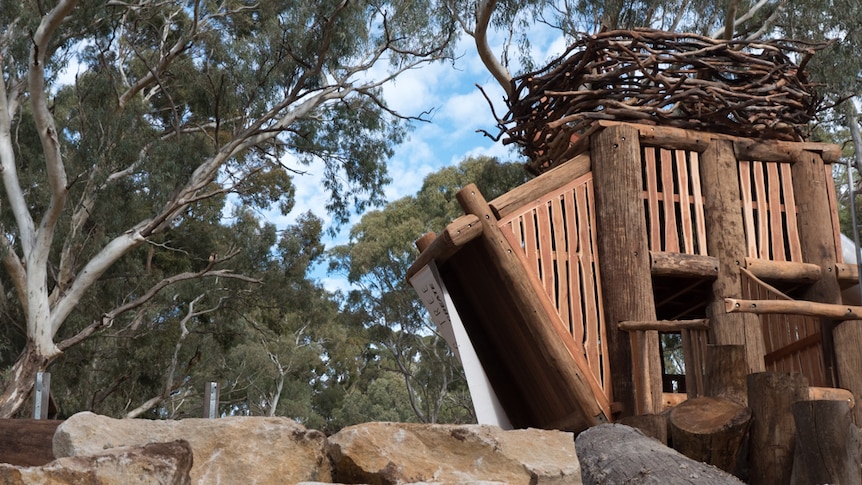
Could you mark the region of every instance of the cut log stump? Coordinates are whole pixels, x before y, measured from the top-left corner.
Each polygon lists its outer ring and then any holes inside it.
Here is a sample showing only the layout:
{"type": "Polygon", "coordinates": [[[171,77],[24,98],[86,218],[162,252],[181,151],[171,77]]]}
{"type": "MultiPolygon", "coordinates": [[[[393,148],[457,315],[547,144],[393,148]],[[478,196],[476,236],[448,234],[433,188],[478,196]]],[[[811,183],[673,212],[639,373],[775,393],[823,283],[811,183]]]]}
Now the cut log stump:
{"type": "Polygon", "coordinates": [[[796,426],[796,445],[790,485],[796,485],[828,483],[855,485],[862,483],[862,473],[860,473],[860,441],[859,430],[853,423],[850,408],[847,401],[828,400],[810,400],[796,402],[791,406],[796,426]]]}
{"type": "Polygon", "coordinates": [[[649,484],[662,485],[684,483],[708,484],[712,485],[727,484],[739,485],[743,483],[731,475],[713,466],[693,460],[628,426],[617,424],[603,424],[589,429],[579,434],[576,440],[576,448],[582,470],[583,485],[604,485],[625,483],[630,485],[649,484]]]}
{"type": "Polygon", "coordinates": [[[732,474],[736,468],[739,451],[747,432],[751,418],[751,410],[735,401],[729,399],[716,397],[699,397],[687,401],[674,408],[670,413],[671,440],[675,449],[685,455],[695,460],[708,463],[732,474]]]}

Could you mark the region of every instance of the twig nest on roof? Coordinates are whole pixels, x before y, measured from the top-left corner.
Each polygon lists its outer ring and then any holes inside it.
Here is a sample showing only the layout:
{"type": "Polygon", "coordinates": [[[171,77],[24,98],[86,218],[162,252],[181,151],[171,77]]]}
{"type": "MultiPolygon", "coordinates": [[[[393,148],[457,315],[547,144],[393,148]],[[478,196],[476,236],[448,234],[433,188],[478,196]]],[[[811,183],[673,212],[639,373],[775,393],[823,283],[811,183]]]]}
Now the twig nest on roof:
{"type": "Polygon", "coordinates": [[[574,140],[597,120],[607,120],[648,123],[747,137],[799,141],[804,139],[810,122],[816,115],[820,101],[803,70],[811,56],[827,45],[784,40],[748,41],[721,41],[693,34],[680,34],[643,29],[585,35],[567,49],[565,54],[542,69],[513,79],[515,98],[507,101],[510,112],[499,122],[505,143],[519,143],[532,161],[530,168],[539,173],[556,160],[564,160],[574,140]]]}

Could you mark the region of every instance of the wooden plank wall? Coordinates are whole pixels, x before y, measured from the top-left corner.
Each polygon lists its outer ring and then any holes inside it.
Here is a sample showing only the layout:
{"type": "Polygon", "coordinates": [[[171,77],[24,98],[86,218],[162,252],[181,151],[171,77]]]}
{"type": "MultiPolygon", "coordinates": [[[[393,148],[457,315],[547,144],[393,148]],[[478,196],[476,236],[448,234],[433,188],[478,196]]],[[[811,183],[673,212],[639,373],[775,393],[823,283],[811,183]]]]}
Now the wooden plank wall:
{"type": "Polygon", "coordinates": [[[642,157],[642,165],[644,184],[643,196],[645,200],[646,208],[649,250],[654,251],[701,255],[707,255],[706,234],[704,214],[704,202],[702,193],[698,151],[674,150],[658,147],[644,146],[642,157]]]}
{"type": "Polygon", "coordinates": [[[803,262],[797,222],[797,210],[794,194],[790,163],[782,162],[741,161],[739,167],[740,196],[741,198],[748,257],[774,261],[803,262]]]}
{"type": "Polygon", "coordinates": [[[594,219],[592,174],[588,173],[520,208],[512,211],[497,222],[513,248],[522,248],[529,265],[528,270],[539,279],[572,337],[583,349],[588,364],[596,379],[601,385],[605,395],[610,400],[610,370],[608,366],[600,277],[595,251],[594,219]]]}

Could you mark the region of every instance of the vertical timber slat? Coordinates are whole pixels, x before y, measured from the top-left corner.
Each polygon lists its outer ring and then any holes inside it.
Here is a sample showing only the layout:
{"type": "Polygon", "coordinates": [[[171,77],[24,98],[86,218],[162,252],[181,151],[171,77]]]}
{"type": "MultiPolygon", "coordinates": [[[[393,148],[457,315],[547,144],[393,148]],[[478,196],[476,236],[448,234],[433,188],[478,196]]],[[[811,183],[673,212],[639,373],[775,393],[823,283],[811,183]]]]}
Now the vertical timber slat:
{"type": "Polygon", "coordinates": [[[790,253],[788,259],[795,262],[803,262],[797,220],[797,213],[796,202],[793,189],[792,176],[792,171],[789,163],[781,163],[780,165],[783,187],[783,192],[788,240],[788,245],[790,253]]]}
{"type": "Polygon", "coordinates": [[[757,238],[755,230],[754,221],[753,203],[751,185],[751,163],[747,161],[740,161],[739,164],[740,194],[741,192],[743,214],[745,229],[744,233],[747,246],[747,251],[746,255],[754,258],[758,256],[757,249],[757,238]]]}
{"type": "Polygon", "coordinates": [[[782,221],[781,200],[781,185],[779,177],[778,167],[776,163],[772,162],[767,164],[769,211],[772,256],[772,260],[779,261],[786,261],[784,246],[785,247],[784,231],[782,221]]]}
{"type": "Polygon", "coordinates": [[[832,172],[832,168],[831,164],[824,164],[824,174],[830,207],[830,211],[833,221],[833,229],[836,251],[836,263],[844,263],[842,251],[840,250],[841,246],[840,228],[839,225],[837,199],[832,172]]]}
{"type": "Polygon", "coordinates": [[[664,148],[660,149],[662,187],[665,231],[664,229],[665,242],[664,251],[671,252],[680,252],[680,247],[678,233],[678,227],[676,219],[676,202],[674,196],[674,180],[672,152],[664,148]]]}
{"type": "Polygon", "coordinates": [[[687,254],[695,254],[694,247],[694,241],[692,229],[691,200],[690,200],[686,154],[685,150],[676,150],[676,156],[679,191],[679,198],[681,226],[683,238],[682,251],[687,254]]]}
{"type": "Polygon", "coordinates": [[[701,174],[699,160],[699,153],[695,151],[690,152],[691,174],[691,179],[697,225],[698,251],[698,255],[708,255],[707,249],[704,204],[701,186],[701,174]]]}
{"type": "Polygon", "coordinates": [[[608,255],[598,260],[605,293],[613,293],[613,298],[604,298],[605,317],[614,399],[622,404],[622,415],[658,413],[661,409],[661,372],[659,364],[657,333],[647,335],[644,350],[655,352],[655,359],[648,359],[651,367],[644,369],[633,369],[632,352],[629,335],[617,328],[619,322],[636,320],[647,321],[656,319],[655,306],[652,286],[642,190],[641,172],[641,157],[638,131],[634,127],[622,125],[605,128],[591,137],[597,227],[603,228],[598,234],[598,253],[608,255]],[[638,397],[632,381],[633,372],[640,372],[649,377],[650,389],[638,389],[638,397]]]}
{"type": "Polygon", "coordinates": [[[645,173],[647,195],[648,217],[650,234],[649,243],[649,248],[654,251],[665,251],[662,244],[661,227],[661,222],[658,199],[658,182],[656,170],[656,148],[650,147],[646,147],[644,151],[645,163],[644,169],[645,173]]]}

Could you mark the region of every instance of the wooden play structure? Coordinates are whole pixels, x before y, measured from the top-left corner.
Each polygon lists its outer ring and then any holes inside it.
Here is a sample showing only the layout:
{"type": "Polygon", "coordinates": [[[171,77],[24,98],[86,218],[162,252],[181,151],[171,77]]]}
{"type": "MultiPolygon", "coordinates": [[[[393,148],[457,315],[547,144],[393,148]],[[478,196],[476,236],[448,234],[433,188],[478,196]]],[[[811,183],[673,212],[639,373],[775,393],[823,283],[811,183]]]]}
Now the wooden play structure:
{"type": "MultiPolygon", "coordinates": [[[[768,441],[764,427],[782,426],[794,401],[843,403],[851,419],[862,390],[861,308],[842,305],[841,290],[858,282],[857,265],[843,262],[832,165],[840,158],[839,146],[803,141],[802,127],[814,112],[800,65],[762,46],[742,46],[651,31],[626,31],[590,36],[545,70],[515,79],[519,99],[501,124],[509,139],[521,144],[531,157],[528,167],[538,177],[489,202],[473,184],[456,194],[465,213],[438,233],[425,235],[416,243],[421,251],[407,278],[431,264],[470,340],[455,345],[471,345],[510,425],[580,431],[604,422],[629,422],[668,441],[667,423],[670,419],[673,445],[691,457],[711,446],[709,461],[732,472],[739,465],[736,455],[745,436],[768,441]],[[680,334],[686,375],[677,377],[664,371],[659,334],[680,334]],[[746,47],[749,53],[746,67],[737,67],[746,47]],[[794,93],[780,102],[785,85],[794,93]],[[723,96],[721,107],[707,104],[723,96]]],[[[794,458],[793,448],[758,458],[756,447],[779,446],[752,441],[751,461],[746,468],[753,483],[781,483],[763,479],[799,467],[804,477],[822,458],[794,458]]],[[[789,432],[806,429],[801,417],[789,432]]]]}

